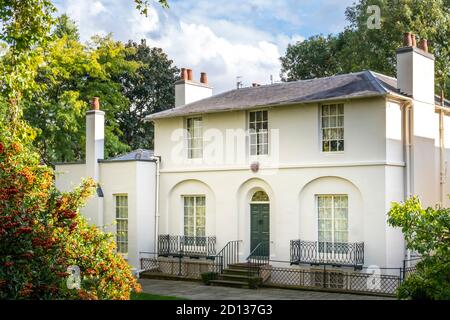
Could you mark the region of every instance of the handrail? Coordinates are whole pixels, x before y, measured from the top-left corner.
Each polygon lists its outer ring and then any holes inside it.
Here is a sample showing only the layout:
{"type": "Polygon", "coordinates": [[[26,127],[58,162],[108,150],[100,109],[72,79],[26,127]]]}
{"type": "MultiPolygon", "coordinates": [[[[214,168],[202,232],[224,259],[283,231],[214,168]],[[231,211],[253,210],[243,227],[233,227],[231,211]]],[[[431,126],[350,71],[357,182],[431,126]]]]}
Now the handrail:
{"type": "Polygon", "coordinates": [[[248,276],[250,277],[254,276],[259,273],[259,269],[261,265],[265,265],[269,264],[270,242],[268,241],[262,241],[252,250],[250,254],[247,258],[247,264],[248,276]]]}
{"type": "Polygon", "coordinates": [[[219,252],[215,257],[214,261],[215,271],[219,273],[223,273],[223,271],[229,264],[238,263],[239,261],[239,243],[243,241],[241,240],[232,240],[234,241],[229,241],[219,252]]]}
{"type": "Polygon", "coordinates": [[[263,242],[258,243],[258,245],[251,251],[249,255],[246,259],[247,260],[249,260],[260,247],[265,243],[267,243],[263,241],[263,242]]]}

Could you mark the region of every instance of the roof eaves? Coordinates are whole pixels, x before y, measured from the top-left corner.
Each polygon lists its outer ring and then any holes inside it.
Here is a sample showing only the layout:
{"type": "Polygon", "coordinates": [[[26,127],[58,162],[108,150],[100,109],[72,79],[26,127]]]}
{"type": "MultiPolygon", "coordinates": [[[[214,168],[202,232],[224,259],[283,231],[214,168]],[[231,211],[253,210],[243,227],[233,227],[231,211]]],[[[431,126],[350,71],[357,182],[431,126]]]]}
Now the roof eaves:
{"type": "Polygon", "coordinates": [[[262,105],[255,105],[242,108],[230,108],[215,110],[210,110],[202,112],[198,111],[192,112],[188,112],[174,115],[166,114],[161,115],[151,119],[161,119],[181,117],[190,116],[198,114],[209,114],[229,112],[249,110],[253,109],[266,108],[281,106],[301,105],[318,103],[325,102],[344,100],[349,100],[370,98],[386,96],[389,92],[384,90],[381,92],[364,95],[354,96],[348,95],[336,97],[325,98],[309,100],[301,101],[293,101],[289,100],[285,101],[281,101],[277,103],[266,104],[262,105]]]}

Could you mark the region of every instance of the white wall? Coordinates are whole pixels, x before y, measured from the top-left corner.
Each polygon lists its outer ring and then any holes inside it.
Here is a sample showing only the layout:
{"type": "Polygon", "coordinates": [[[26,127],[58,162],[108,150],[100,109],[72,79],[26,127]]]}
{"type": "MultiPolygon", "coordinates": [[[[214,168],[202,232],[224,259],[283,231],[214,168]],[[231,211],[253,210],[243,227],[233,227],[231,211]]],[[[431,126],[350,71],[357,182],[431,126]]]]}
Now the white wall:
{"type": "MultiPolygon", "coordinates": [[[[162,156],[161,178],[160,233],[182,234],[183,218],[181,199],[182,194],[202,193],[206,195],[207,207],[207,234],[217,235],[217,250],[221,249],[229,240],[242,240],[241,259],[245,259],[250,252],[250,208],[249,201],[254,191],[265,190],[270,198],[270,221],[271,259],[289,260],[290,239],[317,240],[317,215],[315,194],[349,194],[349,205],[350,241],[365,241],[365,265],[400,267],[397,263],[403,259],[403,244],[398,239],[398,232],[387,231],[386,214],[389,209],[386,201],[401,200],[404,169],[400,105],[387,102],[383,99],[365,99],[344,102],[345,124],[345,152],[328,154],[321,152],[320,143],[319,108],[317,104],[278,107],[269,109],[269,129],[278,129],[279,139],[279,154],[267,157],[277,160],[272,167],[263,167],[257,174],[250,171],[249,164],[253,159],[246,156],[243,162],[214,161],[211,153],[204,152],[205,157],[201,160],[187,160],[183,144],[171,139],[174,131],[184,127],[184,118],[161,119],[156,121],[155,154],[162,156]]],[[[203,131],[205,135],[214,136],[224,139],[227,129],[246,130],[246,111],[203,115],[203,131]]],[[[236,150],[246,155],[246,144],[243,136],[244,142],[237,145],[236,150]]],[[[208,147],[212,140],[205,139],[204,150],[208,147]]],[[[228,153],[224,146],[223,157],[228,153]]]]}
{"type": "MultiPolygon", "coordinates": [[[[384,134],[386,106],[383,98],[377,99],[365,99],[345,101],[344,107],[345,119],[345,152],[331,153],[321,153],[319,118],[319,104],[310,104],[294,106],[284,106],[268,109],[269,130],[278,131],[279,136],[270,136],[272,146],[278,145],[279,153],[272,149],[272,156],[259,158],[261,162],[269,165],[284,166],[342,164],[361,162],[374,162],[386,161],[386,138],[384,134]]],[[[155,121],[155,152],[162,157],[162,170],[177,170],[182,171],[186,168],[198,168],[202,170],[214,169],[247,168],[252,159],[248,155],[246,140],[245,136],[240,137],[234,152],[244,156],[244,159],[229,159],[229,141],[226,133],[239,131],[244,133],[247,127],[246,112],[242,111],[202,115],[203,123],[203,133],[210,138],[204,141],[204,159],[186,159],[186,151],[184,147],[182,128],[184,128],[184,119],[180,117],[165,119],[159,119],[155,121]],[[207,149],[216,141],[226,141],[225,147],[215,152],[207,149]]]]}
{"type": "Polygon", "coordinates": [[[180,80],[175,83],[175,107],[181,106],[187,104],[210,97],[212,94],[212,88],[204,84],[186,80],[180,80]]]}
{"type": "MultiPolygon", "coordinates": [[[[125,194],[128,195],[128,254],[126,257],[130,265],[137,268],[140,268],[139,257],[139,252],[154,252],[155,206],[155,162],[133,161],[123,162],[108,162],[100,163],[99,180],[104,196],[103,198],[98,198],[95,194],[94,196],[102,201],[101,213],[103,221],[101,228],[106,232],[115,234],[116,230],[115,195],[125,194]]],[[[75,165],[56,165],[56,171],[60,173],[56,177],[56,187],[62,191],[68,191],[80,183],[82,179],[86,177],[85,164],[75,165]]],[[[86,216],[89,221],[93,224],[100,211],[97,206],[88,205],[81,209],[81,213],[86,216]]]]}

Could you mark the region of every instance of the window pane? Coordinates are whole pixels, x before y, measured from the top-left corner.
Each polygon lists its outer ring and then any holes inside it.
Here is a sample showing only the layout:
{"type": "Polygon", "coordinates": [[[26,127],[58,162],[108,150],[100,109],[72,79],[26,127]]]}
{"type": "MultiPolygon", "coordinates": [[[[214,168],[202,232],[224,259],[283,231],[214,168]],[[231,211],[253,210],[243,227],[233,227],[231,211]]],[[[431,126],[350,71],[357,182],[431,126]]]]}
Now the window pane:
{"type": "Polygon", "coordinates": [[[117,196],[115,201],[116,205],[115,212],[116,210],[116,240],[117,252],[124,254],[126,254],[128,250],[128,219],[127,221],[128,215],[128,197],[121,195],[122,196],[117,196]]]}
{"type": "Polygon", "coordinates": [[[202,125],[202,118],[196,117],[198,118],[188,118],[186,122],[187,126],[188,136],[187,146],[188,148],[188,158],[202,158],[202,146],[203,142],[202,125]]]}
{"type": "Polygon", "coordinates": [[[329,120],[329,126],[332,127],[336,127],[337,123],[337,118],[333,116],[334,117],[330,117],[329,120]]]}
{"type": "Polygon", "coordinates": [[[322,116],[321,120],[322,130],[322,151],[326,152],[343,151],[344,129],[343,104],[337,105],[322,105],[322,116]]]}

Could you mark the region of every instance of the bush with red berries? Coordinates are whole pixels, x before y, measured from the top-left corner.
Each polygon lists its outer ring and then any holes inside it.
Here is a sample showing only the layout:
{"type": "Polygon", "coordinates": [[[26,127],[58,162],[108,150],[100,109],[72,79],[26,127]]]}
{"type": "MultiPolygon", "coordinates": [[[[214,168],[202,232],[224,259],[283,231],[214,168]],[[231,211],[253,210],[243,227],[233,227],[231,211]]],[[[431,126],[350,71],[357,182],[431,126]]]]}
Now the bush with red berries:
{"type": "Polygon", "coordinates": [[[124,259],[117,253],[112,236],[104,233],[94,226],[89,225],[79,213],[80,208],[92,194],[95,186],[92,180],[85,180],[81,186],[68,193],[61,193],[54,186],[52,169],[40,163],[40,157],[31,144],[34,134],[32,129],[25,123],[17,118],[11,121],[8,115],[8,105],[0,103],[0,299],[129,299],[131,291],[140,291],[139,285],[132,275],[130,268],[124,259]],[[80,288],[68,288],[68,267],[74,265],[80,267],[80,288]]]}

